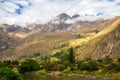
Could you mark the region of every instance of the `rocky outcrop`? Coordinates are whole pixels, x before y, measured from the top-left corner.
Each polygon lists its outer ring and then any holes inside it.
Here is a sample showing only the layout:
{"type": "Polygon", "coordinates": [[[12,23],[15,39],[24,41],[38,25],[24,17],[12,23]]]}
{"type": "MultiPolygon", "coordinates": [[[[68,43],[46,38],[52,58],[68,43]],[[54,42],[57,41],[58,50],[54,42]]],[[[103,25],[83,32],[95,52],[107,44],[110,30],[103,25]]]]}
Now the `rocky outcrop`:
{"type": "Polygon", "coordinates": [[[105,28],[95,36],[91,39],[82,47],[78,49],[76,55],[77,55],[77,59],[80,60],[86,59],[87,58],[98,59],[107,57],[114,58],[119,58],[120,56],[120,18],[118,18],[109,26],[108,26],[105,28]]]}

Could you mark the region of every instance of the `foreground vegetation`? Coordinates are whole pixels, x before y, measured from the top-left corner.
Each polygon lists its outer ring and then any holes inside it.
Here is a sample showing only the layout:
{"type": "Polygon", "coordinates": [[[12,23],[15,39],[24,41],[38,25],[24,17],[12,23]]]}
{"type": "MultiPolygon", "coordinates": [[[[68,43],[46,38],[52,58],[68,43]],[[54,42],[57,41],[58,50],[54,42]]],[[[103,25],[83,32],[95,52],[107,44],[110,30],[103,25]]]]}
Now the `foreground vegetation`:
{"type": "Polygon", "coordinates": [[[57,53],[53,55],[48,57],[46,56],[41,56],[41,59],[37,60],[32,58],[26,59],[22,61],[18,62],[19,61],[9,61],[11,60],[5,61],[1,61],[0,64],[0,80],[23,80],[22,76],[23,76],[27,73],[34,72],[38,72],[42,74],[46,74],[46,73],[54,71],[54,72],[57,71],[61,72],[63,74],[90,74],[105,75],[110,76],[108,75],[116,76],[120,76],[120,58],[112,59],[111,59],[107,57],[103,59],[94,60],[88,59],[87,59],[83,61],[76,61],[75,58],[74,50],[73,48],[69,48],[69,49],[65,51],[57,52],[57,53]]]}

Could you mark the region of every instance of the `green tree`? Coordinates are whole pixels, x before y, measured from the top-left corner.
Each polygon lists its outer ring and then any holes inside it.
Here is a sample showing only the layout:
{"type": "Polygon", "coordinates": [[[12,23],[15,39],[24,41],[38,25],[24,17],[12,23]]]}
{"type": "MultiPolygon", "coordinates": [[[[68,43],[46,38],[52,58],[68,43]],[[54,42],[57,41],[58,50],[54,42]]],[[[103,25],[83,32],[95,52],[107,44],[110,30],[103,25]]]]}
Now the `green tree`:
{"type": "Polygon", "coordinates": [[[13,69],[7,68],[0,68],[0,80],[23,80],[20,74],[16,73],[13,71],[11,70],[13,69]]]}
{"type": "Polygon", "coordinates": [[[28,72],[35,71],[40,69],[39,65],[37,61],[32,59],[25,59],[24,61],[20,63],[19,68],[19,72],[22,73],[28,72]]]}
{"type": "Polygon", "coordinates": [[[69,48],[68,52],[69,50],[69,60],[71,64],[75,63],[75,58],[73,48],[69,48]]]}

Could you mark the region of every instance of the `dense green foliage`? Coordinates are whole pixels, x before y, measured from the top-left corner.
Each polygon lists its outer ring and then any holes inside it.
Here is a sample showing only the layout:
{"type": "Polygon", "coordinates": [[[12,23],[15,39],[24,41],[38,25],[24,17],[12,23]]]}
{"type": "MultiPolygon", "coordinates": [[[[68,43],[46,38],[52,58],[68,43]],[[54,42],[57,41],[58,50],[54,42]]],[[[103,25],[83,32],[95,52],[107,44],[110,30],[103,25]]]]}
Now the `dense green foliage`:
{"type": "Polygon", "coordinates": [[[104,73],[109,73],[116,72],[114,73],[119,72],[120,72],[120,65],[119,58],[117,59],[111,59],[107,57],[105,59],[91,60],[90,59],[88,60],[77,62],[78,67],[77,65],[78,69],[80,69],[82,71],[91,71],[89,72],[93,71],[97,71],[101,70],[101,74],[102,73],[106,74],[104,73]]]}
{"type": "Polygon", "coordinates": [[[42,58],[43,61],[42,62],[40,65],[41,65],[41,69],[45,69],[47,71],[61,71],[66,72],[75,71],[77,70],[83,72],[81,71],[85,72],[84,71],[92,72],[101,70],[101,73],[106,73],[115,72],[119,72],[120,70],[120,61],[119,57],[118,59],[112,59],[108,57],[104,58],[105,59],[101,59],[95,60],[87,59],[83,61],[75,61],[75,55],[74,50],[73,48],[69,48],[69,49],[59,52],[55,52],[57,53],[52,56],[50,56],[46,58],[42,58]]]}
{"type": "Polygon", "coordinates": [[[75,58],[73,48],[69,48],[68,52],[69,50],[69,60],[71,64],[75,63],[75,58]]]}
{"type": "Polygon", "coordinates": [[[14,68],[12,67],[18,66],[19,62],[15,60],[16,61],[5,60],[7,61],[0,62],[0,68],[6,68],[4,67],[10,68],[14,68]]]}
{"type": "Polygon", "coordinates": [[[19,70],[20,73],[22,73],[34,71],[39,70],[39,65],[37,61],[32,59],[25,59],[24,61],[20,63],[19,70]]]}
{"type": "MultiPolygon", "coordinates": [[[[68,49],[60,52],[56,52],[56,54],[48,56],[41,56],[40,54],[41,58],[42,59],[37,60],[29,58],[30,59],[25,59],[25,60],[21,62],[15,61],[11,61],[9,60],[0,62],[0,80],[22,80],[21,76],[18,74],[12,71],[12,69],[16,68],[19,72],[23,74],[27,72],[28,73],[32,71],[37,71],[39,70],[43,72],[41,73],[46,73],[48,71],[62,71],[64,73],[93,73],[106,74],[119,73],[120,71],[120,58],[116,59],[112,59],[108,57],[104,58],[105,59],[101,59],[95,60],[87,59],[83,61],[76,61],[75,59],[75,55],[73,47],[68,49]],[[13,75],[10,75],[11,74],[13,75]]],[[[37,56],[39,56],[38,54],[37,56]]]]}
{"type": "Polygon", "coordinates": [[[0,80],[23,80],[20,74],[13,72],[12,69],[8,68],[0,68],[0,80]]]}
{"type": "Polygon", "coordinates": [[[98,70],[98,66],[97,61],[91,60],[87,60],[89,61],[82,62],[80,66],[79,67],[80,71],[81,70],[93,71],[98,70]]]}

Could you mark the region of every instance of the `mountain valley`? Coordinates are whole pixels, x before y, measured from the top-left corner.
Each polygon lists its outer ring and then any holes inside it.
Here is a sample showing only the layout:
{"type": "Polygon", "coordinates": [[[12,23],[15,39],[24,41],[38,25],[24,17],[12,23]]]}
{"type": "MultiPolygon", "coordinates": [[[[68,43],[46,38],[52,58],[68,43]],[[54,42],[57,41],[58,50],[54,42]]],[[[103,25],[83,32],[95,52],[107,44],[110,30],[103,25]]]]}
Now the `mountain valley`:
{"type": "MultiPolygon", "coordinates": [[[[5,59],[9,56],[6,55],[8,54],[13,57],[12,59],[22,58],[29,57],[33,57],[35,53],[36,54],[45,54],[50,53],[49,54],[58,51],[64,50],[71,47],[75,48],[78,46],[79,46],[75,52],[76,52],[76,59],[81,60],[81,59],[90,58],[90,55],[92,59],[102,58],[107,56],[111,56],[109,55],[112,54],[111,57],[118,57],[117,52],[119,53],[118,51],[119,47],[119,38],[115,39],[117,40],[115,41],[108,42],[111,40],[113,40],[112,38],[116,37],[116,35],[119,36],[119,33],[115,33],[120,31],[118,27],[115,31],[114,28],[110,28],[108,27],[114,26],[116,27],[117,25],[115,24],[119,24],[119,17],[116,17],[112,19],[106,20],[101,19],[94,21],[88,22],[90,21],[77,21],[73,23],[67,23],[67,20],[71,20],[71,21],[76,19],[81,16],[79,15],[75,15],[71,17],[68,15],[64,13],[59,15],[58,16],[46,24],[26,24],[27,27],[23,27],[16,24],[12,25],[5,24],[1,25],[1,42],[0,40],[1,46],[1,51],[0,56],[1,54],[1,58],[5,59]],[[66,44],[69,44],[64,47],[60,48],[59,47],[66,44]],[[112,42],[118,44],[114,46],[112,42]],[[113,46],[116,49],[112,50],[113,46]],[[110,35],[112,35],[111,39],[110,37],[110,35]],[[114,50],[116,50],[117,49],[116,53],[114,50]],[[4,53],[4,57],[2,57],[3,55],[4,53]],[[108,53],[105,52],[108,51],[108,53]],[[114,22],[117,21],[116,23],[114,22]]],[[[11,57],[7,58],[10,59],[10,58],[11,57]]]]}

